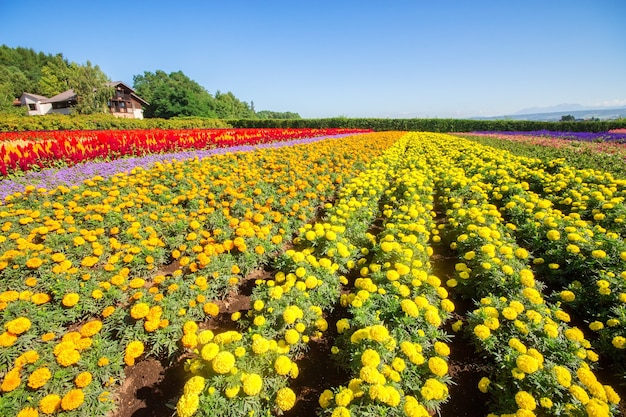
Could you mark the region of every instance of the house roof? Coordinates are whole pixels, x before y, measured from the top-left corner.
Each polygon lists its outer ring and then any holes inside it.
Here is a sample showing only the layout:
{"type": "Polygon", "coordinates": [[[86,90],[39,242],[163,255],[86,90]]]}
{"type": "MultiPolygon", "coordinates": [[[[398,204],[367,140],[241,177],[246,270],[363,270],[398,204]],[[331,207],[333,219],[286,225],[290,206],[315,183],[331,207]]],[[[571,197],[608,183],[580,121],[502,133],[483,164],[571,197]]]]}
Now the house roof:
{"type": "Polygon", "coordinates": [[[24,92],[21,98],[27,98],[31,99],[35,101],[41,101],[46,100],[49,98],[44,96],[32,93],[24,92]]]}
{"type": "Polygon", "coordinates": [[[144,105],[150,105],[147,101],[140,97],[136,94],[134,89],[126,84],[120,81],[116,81],[112,82],[108,82],[105,84],[109,87],[116,87],[120,85],[124,88],[130,91],[131,96],[138,101],[144,105]]]}
{"type": "Polygon", "coordinates": [[[67,101],[76,99],[76,95],[73,89],[69,89],[48,99],[41,101],[44,103],[50,103],[67,101]]]}

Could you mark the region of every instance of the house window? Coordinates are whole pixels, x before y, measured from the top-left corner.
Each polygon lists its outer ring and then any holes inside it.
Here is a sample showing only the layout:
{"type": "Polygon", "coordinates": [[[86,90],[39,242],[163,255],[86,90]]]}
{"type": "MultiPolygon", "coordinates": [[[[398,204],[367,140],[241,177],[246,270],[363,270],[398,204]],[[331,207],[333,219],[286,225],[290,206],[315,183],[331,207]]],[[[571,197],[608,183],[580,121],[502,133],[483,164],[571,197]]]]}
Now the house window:
{"type": "Polygon", "coordinates": [[[33,111],[37,110],[37,107],[35,103],[30,103],[28,104],[29,110],[33,111]]]}
{"type": "Polygon", "coordinates": [[[122,98],[123,96],[123,91],[119,90],[117,90],[116,93],[116,97],[118,98],[122,98]]]}

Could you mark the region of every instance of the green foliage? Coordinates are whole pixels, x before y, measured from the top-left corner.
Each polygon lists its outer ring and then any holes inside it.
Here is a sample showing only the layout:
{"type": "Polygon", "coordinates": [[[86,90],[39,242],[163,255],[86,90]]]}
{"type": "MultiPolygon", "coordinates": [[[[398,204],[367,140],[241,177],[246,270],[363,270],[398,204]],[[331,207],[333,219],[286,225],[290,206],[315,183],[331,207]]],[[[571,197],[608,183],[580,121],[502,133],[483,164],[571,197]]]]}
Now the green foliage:
{"type": "Polygon", "coordinates": [[[581,132],[603,132],[613,129],[626,127],[625,120],[605,121],[553,122],[510,120],[487,120],[453,119],[386,119],[368,118],[352,119],[341,117],[335,118],[313,119],[247,119],[227,120],[234,127],[247,128],[354,128],[371,129],[375,131],[422,131],[446,133],[451,132],[496,131],[528,131],[541,130],[581,132]]]}
{"type": "Polygon", "coordinates": [[[109,114],[73,115],[66,115],[54,114],[34,117],[23,114],[15,114],[1,113],[0,118],[0,131],[8,132],[13,131],[69,130],[96,130],[119,129],[176,129],[199,128],[227,128],[232,127],[225,122],[217,119],[193,117],[165,119],[156,118],[150,119],[141,119],[119,118],[109,114]]]}
{"type": "Polygon", "coordinates": [[[298,113],[288,112],[280,112],[265,110],[261,110],[263,111],[256,112],[256,118],[261,119],[301,119],[301,117],[298,113]]]}
{"type": "Polygon", "coordinates": [[[47,97],[51,97],[71,88],[70,85],[70,81],[72,70],[69,63],[60,55],[58,55],[41,68],[41,77],[38,81],[38,93],[47,97]]]}
{"type": "Polygon", "coordinates": [[[80,65],[73,63],[70,66],[70,77],[68,81],[70,88],[72,88],[77,96],[77,104],[74,108],[78,114],[84,114],[103,113],[107,111],[106,101],[113,95],[111,88],[106,87],[106,84],[109,80],[97,65],[93,66],[88,60],[86,65],[80,65]]]}
{"type": "Polygon", "coordinates": [[[167,119],[178,116],[216,117],[212,104],[213,98],[204,88],[180,71],[167,74],[163,71],[159,70],[153,73],[147,71],[142,75],[133,76],[134,87],[138,95],[145,99],[149,104],[145,109],[144,113],[145,117],[154,117],[167,119]]]}

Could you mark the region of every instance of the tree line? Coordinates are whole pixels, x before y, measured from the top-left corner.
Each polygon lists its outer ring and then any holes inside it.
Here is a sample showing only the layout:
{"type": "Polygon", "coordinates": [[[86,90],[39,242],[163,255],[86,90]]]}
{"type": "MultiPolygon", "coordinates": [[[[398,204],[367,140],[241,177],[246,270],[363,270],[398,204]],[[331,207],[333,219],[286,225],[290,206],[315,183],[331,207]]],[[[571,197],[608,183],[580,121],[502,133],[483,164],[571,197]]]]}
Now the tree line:
{"type": "MultiPolygon", "coordinates": [[[[106,84],[110,79],[98,66],[91,63],[81,64],[68,61],[61,53],[49,54],[22,47],[12,48],[2,44],[0,48],[0,113],[18,113],[26,111],[14,106],[13,102],[25,92],[51,97],[72,88],[78,97],[74,111],[79,114],[107,113],[107,102],[113,92],[106,84]]],[[[298,112],[255,111],[253,102],[248,103],[239,99],[231,92],[222,93],[218,90],[213,95],[202,86],[187,76],[181,71],[172,72],[168,74],[160,70],[153,72],[146,71],[133,77],[133,87],[138,95],[149,103],[144,109],[144,116],[148,118],[157,118],[194,117],[228,119],[300,119],[298,112]]]]}

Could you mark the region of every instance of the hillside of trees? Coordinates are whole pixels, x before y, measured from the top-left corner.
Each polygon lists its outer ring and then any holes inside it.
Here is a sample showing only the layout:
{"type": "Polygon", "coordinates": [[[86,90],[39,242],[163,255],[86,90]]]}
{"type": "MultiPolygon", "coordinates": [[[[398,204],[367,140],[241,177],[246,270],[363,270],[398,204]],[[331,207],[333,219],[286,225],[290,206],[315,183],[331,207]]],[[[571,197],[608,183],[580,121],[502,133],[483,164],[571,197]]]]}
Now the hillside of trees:
{"type": "MultiPolygon", "coordinates": [[[[69,62],[61,53],[49,54],[22,47],[11,48],[3,44],[0,48],[0,113],[25,113],[25,109],[13,106],[13,102],[24,92],[50,97],[72,88],[79,98],[74,111],[79,114],[88,114],[103,113],[107,111],[106,103],[112,92],[104,85],[109,81],[127,81],[121,80],[111,80],[99,67],[88,61],[84,64],[69,62]]],[[[149,104],[144,110],[144,117],[151,118],[199,117],[206,118],[233,119],[300,119],[299,114],[291,112],[280,112],[265,110],[256,113],[253,102],[249,103],[240,100],[231,92],[222,93],[219,89],[213,95],[202,86],[179,71],[168,74],[160,70],[133,75],[133,87],[139,96],[146,100],[149,104]]]]}

